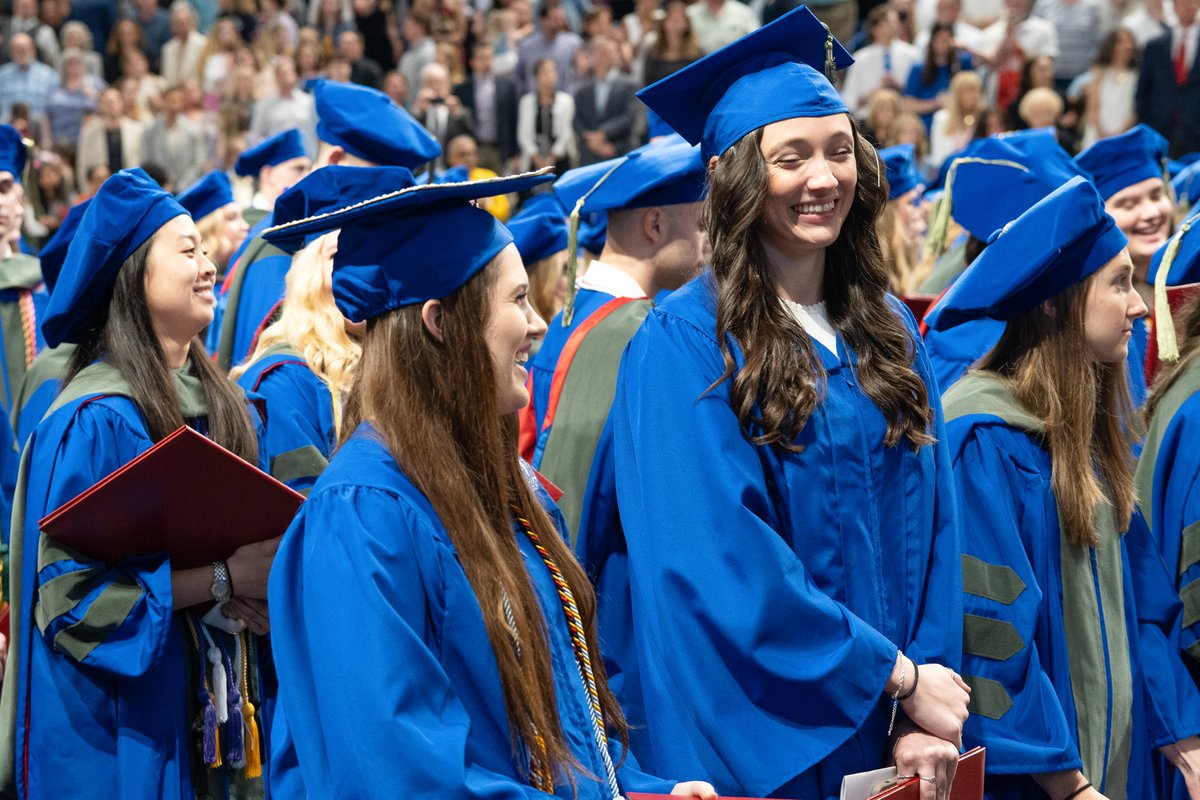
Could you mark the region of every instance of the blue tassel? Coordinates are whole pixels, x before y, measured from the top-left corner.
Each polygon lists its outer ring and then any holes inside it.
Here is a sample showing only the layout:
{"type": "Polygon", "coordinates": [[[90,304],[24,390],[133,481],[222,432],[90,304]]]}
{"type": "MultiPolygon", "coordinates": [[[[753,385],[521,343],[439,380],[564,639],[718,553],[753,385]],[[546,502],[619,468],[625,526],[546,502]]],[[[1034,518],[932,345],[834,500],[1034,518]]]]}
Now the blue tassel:
{"type": "Polygon", "coordinates": [[[202,714],[203,728],[203,758],[206,765],[210,767],[217,767],[221,765],[221,759],[219,751],[217,713],[212,696],[208,691],[202,689],[200,693],[203,704],[202,714]]]}
{"type": "Polygon", "coordinates": [[[231,675],[229,690],[228,715],[228,721],[226,725],[226,761],[230,767],[238,769],[245,767],[244,738],[241,695],[231,675]]]}

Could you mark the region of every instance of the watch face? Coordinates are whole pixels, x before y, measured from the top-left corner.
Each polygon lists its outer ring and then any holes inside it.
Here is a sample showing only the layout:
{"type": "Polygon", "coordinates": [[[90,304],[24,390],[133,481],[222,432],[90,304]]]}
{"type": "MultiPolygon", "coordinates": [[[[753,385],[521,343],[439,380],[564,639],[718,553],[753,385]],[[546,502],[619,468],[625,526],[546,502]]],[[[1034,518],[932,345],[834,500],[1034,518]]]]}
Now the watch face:
{"type": "Polygon", "coordinates": [[[230,582],[227,567],[224,562],[218,562],[214,564],[211,592],[214,599],[220,603],[229,598],[230,593],[230,582]]]}

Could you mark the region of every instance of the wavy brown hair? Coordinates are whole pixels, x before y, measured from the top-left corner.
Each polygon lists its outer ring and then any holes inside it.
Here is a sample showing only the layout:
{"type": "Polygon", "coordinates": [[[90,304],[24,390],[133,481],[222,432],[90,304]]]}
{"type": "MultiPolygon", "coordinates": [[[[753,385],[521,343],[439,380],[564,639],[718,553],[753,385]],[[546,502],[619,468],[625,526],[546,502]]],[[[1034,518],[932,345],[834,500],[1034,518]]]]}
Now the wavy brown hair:
{"type": "Polygon", "coordinates": [[[997,344],[982,358],[979,367],[997,374],[1006,381],[1017,401],[1047,427],[1044,440],[1052,460],[1052,484],[1064,535],[1073,545],[1096,545],[1094,514],[1098,503],[1112,504],[1121,531],[1127,531],[1136,500],[1132,471],[1132,442],[1138,418],[1129,392],[1125,361],[1106,365],[1080,355],[1087,352],[1084,323],[1087,290],[1095,279],[1095,275],[1058,294],[1052,301],[1053,314],[1039,305],[1009,323],[997,344]]]}
{"type": "Polygon", "coordinates": [[[1144,411],[1144,417],[1147,422],[1153,417],[1158,404],[1177,379],[1197,357],[1200,352],[1200,295],[1196,295],[1185,304],[1179,316],[1182,320],[1182,327],[1179,345],[1181,356],[1176,362],[1163,361],[1144,411]]]}
{"type": "MultiPolygon", "coordinates": [[[[712,243],[712,267],[717,286],[717,332],[726,368],[717,384],[732,377],[731,401],[744,433],[756,443],[795,453],[802,449],[794,441],[825,394],[825,372],[810,338],[779,299],[758,232],[768,192],[767,166],[760,149],[761,129],[746,135],[719,158],[710,174],[710,189],[704,208],[705,225],[712,243]],[[729,337],[741,348],[746,363],[738,370],[729,337]]],[[[880,245],[877,223],[888,198],[877,155],[847,114],[854,136],[857,179],[856,193],[838,239],[825,250],[824,297],[830,321],[856,354],[858,385],[887,418],[886,446],[894,446],[906,439],[913,451],[934,441],[930,431],[934,418],[926,385],[913,367],[917,349],[913,337],[885,296],[889,288],[889,274],[880,245]]]]}
{"type": "MultiPolygon", "coordinates": [[[[82,338],[84,342],[72,354],[61,381],[64,388],[82,370],[99,359],[115,367],[128,384],[134,401],[143,415],[152,441],[158,442],[185,424],[178,402],[172,373],[154,330],[144,288],[149,256],[156,234],[140,246],[123,264],[112,287],[106,313],[95,322],[82,338]]],[[[209,438],[250,463],[257,463],[257,438],[246,407],[244,395],[217,370],[198,335],[189,342],[188,357],[193,370],[200,381],[208,410],[207,422],[209,438]]]]}
{"type": "Polygon", "coordinates": [[[565,777],[574,787],[574,774],[580,767],[563,735],[558,715],[546,625],[513,531],[511,507],[520,507],[570,584],[583,619],[606,728],[627,747],[627,726],[619,705],[608,688],[596,632],[594,592],[587,577],[525,479],[517,459],[517,415],[500,415],[496,400],[497,379],[484,335],[498,270],[495,260],[444,301],[443,341],[434,338],[423,323],[420,304],[403,307],[368,322],[358,376],[347,403],[344,438],[363,420],[369,421],[406,475],[430,502],[448,534],[477,597],[497,664],[513,740],[513,756],[520,762],[522,752],[540,754],[557,783],[565,777]],[[511,607],[513,628],[506,622],[505,598],[511,607]]]}

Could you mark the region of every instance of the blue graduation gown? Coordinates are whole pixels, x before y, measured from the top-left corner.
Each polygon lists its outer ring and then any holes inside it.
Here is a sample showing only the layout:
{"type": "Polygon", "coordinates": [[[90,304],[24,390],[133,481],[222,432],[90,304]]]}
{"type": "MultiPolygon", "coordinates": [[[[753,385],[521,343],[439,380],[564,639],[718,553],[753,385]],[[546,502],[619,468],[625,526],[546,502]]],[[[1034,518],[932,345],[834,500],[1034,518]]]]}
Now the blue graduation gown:
{"type": "MultiPolygon", "coordinates": [[[[217,357],[218,365],[227,369],[243,361],[249,354],[255,337],[263,323],[284,295],[286,274],[291,264],[291,256],[264,241],[253,230],[248,233],[241,252],[232,261],[231,276],[218,293],[214,321],[210,324],[206,342],[209,350],[217,357]]],[[[274,224],[272,214],[263,218],[255,227],[260,232],[274,224]]]]}
{"type": "MultiPolygon", "coordinates": [[[[272,741],[276,786],[301,787],[313,798],[435,797],[512,798],[548,797],[528,784],[515,760],[497,666],[476,597],[434,509],[400,469],[369,425],[363,424],[335,455],[285,536],[273,566],[269,587],[276,664],[282,681],[278,712],[289,735],[272,741]]],[[[568,637],[564,615],[547,568],[525,536],[513,530],[546,619],[560,720],[573,753],[593,776],[604,774],[587,715],[585,694],[568,637]]],[[[631,756],[617,772],[623,791],[668,792],[673,784],[641,774],[631,756]]],[[[576,773],[579,800],[608,800],[602,780],[576,773]]],[[[558,797],[573,797],[568,782],[556,783],[558,797]]],[[[549,497],[537,486],[538,498],[553,511],[549,497]]],[[[615,762],[620,744],[612,743],[615,762]]]]}
{"type": "MultiPolygon", "coordinates": [[[[157,800],[195,797],[190,759],[192,719],[188,713],[186,625],[172,609],[171,560],[162,553],[109,564],[92,561],[39,535],[38,520],[153,446],[142,415],[130,397],[105,391],[88,393],[56,407],[30,437],[24,466],[23,541],[14,564],[20,575],[19,610],[11,622],[18,637],[15,687],[11,662],[4,694],[15,689],[16,788],[20,799],[87,797],[157,800]],[[75,591],[64,597],[54,581],[70,580],[75,591]]],[[[268,730],[274,680],[264,682],[261,721],[268,730]]],[[[206,420],[198,417],[190,422],[203,430],[206,420]]]]}
{"type": "Polygon", "coordinates": [[[1144,448],[1137,466],[1136,479],[1140,503],[1170,574],[1170,584],[1181,597],[1186,612],[1182,621],[1182,643],[1189,654],[1195,670],[1200,674],[1200,448],[1197,443],[1200,432],[1200,360],[1193,357],[1159,401],[1148,427],[1144,448]]]}
{"type": "MultiPolygon", "coordinates": [[[[631,636],[637,657],[625,685],[641,687],[628,708],[642,710],[650,747],[637,755],[651,771],[704,775],[725,795],[837,798],[843,774],[883,766],[890,705],[883,692],[900,648],[918,663],[937,662],[956,668],[960,657],[961,584],[956,502],[939,411],[932,431],[940,443],[913,452],[905,445],[883,448],[886,419],[857,386],[854,356],[840,340],[837,356],[818,346],[828,377],[826,395],[799,436],[804,452],[784,455],[752,444],[743,434],[730,403],[730,382],[709,389],[725,369],[715,334],[715,290],[711,275],[705,272],[652,311],[626,350],[611,418],[620,514],[627,542],[633,631],[601,630],[604,642],[631,636]]],[[[900,302],[889,300],[911,332],[918,370],[937,410],[937,389],[911,316],[900,302]]]]}
{"type": "Polygon", "coordinates": [[[265,445],[270,474],[297,491],[307,493],[327,463],[337,444],[334,402],[329,388],[309,367],[301,355],[289,348],[279,347],[271,350],[248,367],[238,380],[239,385],[265,403],[265,445]]]}
{"type": "Polygon", "coordinates": [[[1046,796],[1028,775],[1077,768],[1110,799],[1167,797],[1183,787],[1166,785],[1155,774],[1166,770],[1154,749],[1196,733],[1200,726],[1200,696],[1183,666],[1178,628],[1180,604],[1170,593],[1165,568],[1139,513],[1125,536],[1117,533],[1110,506],[1097,511],[1097,547],[1076,546],[1063,541],[1051,479],[1051,458],[1038,439],[1044,426],[1020,407],[1000,382],[986,373],[972,372],[945,395],[947,432],[961,491],[964,535],[964,678],[973,688],[971,711],[964,733],[964,745],[988,747],[987,797],[996,799],[1046,796]]]}

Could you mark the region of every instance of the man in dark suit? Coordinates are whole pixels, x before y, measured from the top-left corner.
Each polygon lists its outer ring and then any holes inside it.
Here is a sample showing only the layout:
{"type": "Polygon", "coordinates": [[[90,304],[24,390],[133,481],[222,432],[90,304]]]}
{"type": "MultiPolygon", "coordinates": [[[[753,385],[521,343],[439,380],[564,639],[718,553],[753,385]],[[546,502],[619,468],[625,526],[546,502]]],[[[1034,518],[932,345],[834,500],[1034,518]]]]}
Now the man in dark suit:
{"type": "Polygon", "coordinates": [[[1200,22],[1197,18],[1198,0],[1174,0],[1178,23],[1167,33],[1151,41],[1145,48],[1140,69],[1136,97],[1136,109],[1139,120],[1151,126],[1169,140],[1171,145],[1170,156],[1175,157],[1200,149],[1200,58],[1197,53],[1200,48],[1200,22]]]}
{"type": "Polygon", "coordinates": [[[617,68],[618,54],[616,42],[607,36],[595,36],[589,45],[592,67],[592,80],[575,94],[575,109],[574,126],[579,139],[581,164],[595,163],[627,152],[630,148],[637,112],[635,97],[636,87],[631,79],[621,74],[617,68]]]}
{"type": "Polygon", "coordinates": [[[510,78],[495,75],[493,71],[494,50],[490,44],[478,43],[473,47],[470,62],[471,73],[452,90],[474,121],[480,165],[503,174],[508,163],[517,153],[516,124],[518,93],[516,83],[510,78]]]}

